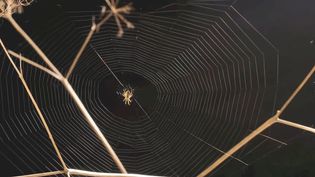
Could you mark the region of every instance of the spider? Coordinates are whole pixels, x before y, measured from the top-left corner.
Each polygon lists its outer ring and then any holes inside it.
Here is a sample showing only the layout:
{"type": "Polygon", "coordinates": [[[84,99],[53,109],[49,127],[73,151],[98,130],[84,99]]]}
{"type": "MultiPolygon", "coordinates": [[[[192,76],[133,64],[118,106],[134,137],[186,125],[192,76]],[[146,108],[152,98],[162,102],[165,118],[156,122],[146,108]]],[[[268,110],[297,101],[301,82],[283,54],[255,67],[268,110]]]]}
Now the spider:
{"type": "Polygon", "coordinates": [[[126,105],[130,106],[131,104],[133,95],[134,89],[130,88],[124,88],[122,93],[120,94],[124,97],[123,101],[125,104],[126,105]]]}

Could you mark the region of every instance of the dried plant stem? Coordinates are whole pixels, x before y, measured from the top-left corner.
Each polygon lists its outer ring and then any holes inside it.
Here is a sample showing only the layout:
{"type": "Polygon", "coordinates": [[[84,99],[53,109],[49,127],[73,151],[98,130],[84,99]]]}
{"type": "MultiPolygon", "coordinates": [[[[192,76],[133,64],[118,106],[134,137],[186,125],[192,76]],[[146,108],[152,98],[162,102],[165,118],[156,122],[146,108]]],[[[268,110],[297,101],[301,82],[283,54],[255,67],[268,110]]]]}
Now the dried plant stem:
{"type": "Polygon", "coordinates": [[[292,94],[277,113],[266,121],[238,143],[230,149],[227,153],[223,155],[208,167],[200,173],[197,177],[203,177],[209,174],[210,173],[236,152],[243,147],[249,142],[262,132],[271,126],[276,123],[278,123],[296,128],[313,133],[315,134],[315,129],[313,128],[302,125],[292,122],[281,119],[280,120],[280,116],[287,107],[304,86],[306,83],[315,72],[315,65],[314,65],[310,72],[309,72],[303,80],[292,94]]]}
{"type": "Polygon", "coordinates": [[[96,26],[96,31],[99,31],[100,27],[108,20],[110,20],[108,19],[112,16],[112,12],[111,12],[105,16],[96,26]]]}
{"type": "MultiPolygon", "coordinates": [[[[44,53],[35,43],[28,35],[18,24],[12,17],[11,15],[7,15],[5,18],[9,21],[16,30],[17,32],[21,34],[24,38],[38,54],[44,61],[52,71],[53,72],[59,77],[61,82],[68,92],[73,99],[77,106],[92,129],[100,141],[109,153],[121,172],[122,173],[126,174],[127,172],[120,160],[103,134],[93,119],[90,115],[86,108],[68,81],[66,77],[64,77],[51,61],[48,58],[44,53]]],[[[82,52],[86,46],[86,44],[90,39],[93,33],[94,33],[91,29],[90,35],[87,36],[87,38],[81,48],[82,52]]],[[[80,50],[76,58],[80,58],[80,50]]],[[[74,65],[73,63],[73,68],[74,68],[77,61],[75,61],[74,65]]]]}
{"type": "Polygon", "coordinates": [[[283,124],[289,126],[299,129],[310,132],[311,133],[315,134],[315,129],[311,127],[306,126],[292,122],[285,120],[279,118],[277,121],[277,123],[283,124]]]}
{"type": "Polygon", "coordinates": [[[80,99],[66,78],[61,81],[62,82],[64,86],[75,102],[86,120],[103,145],[109,153],[116,164],[122,173],[126,174],[127,172],[120,160],[105,137],[100,130],[93,119],[90,115],[80,99]]]}
{"type": "Polygon", "coordinates": [[[68,172],[64,171],[51,171],[53,172],[49,172],[37,173],[28,175],[14,176],[17,177],[41,177],[52,176],[65,174],[68,172]]]}
{"type": "Polygon", "coordinates": [[[303,80],[296,89],[287,100],[280,109],[279,111],[280,113],[279,117],[283,112],[288,106],[296,96],[301,90],[306,83],[311,77],[315,72],[315,65],[314,65],[310,72],[309,72],[303,80]]]}
{"type": "Polygon", "coordinates": [[[67,167],[63,159],[56,143],[54,139],[46,121],[37,103],[24,78],[23,75],[18,68],[12,59],[7,50],[1,39],[0,38],[0,42],[2,47],[5,52],[5,53],[9,59],[10,62],[14,68],[20,79],[32,102],[38,114],[43,125],[54,148],[60,161],[62,165],[64,170],[67,170],[67,167]]]}
{"type": "Polygon", "coordinates": [[[25,57],[11,50],[8,50],[8,53],[13,56],[20,60],[21,61],[22,61],[31,65],[47,73],[52,76],[58,80],[60,80],[61,79],[59,75],[56,74],[48,68],[45,67],[37,63],[32,60],[25,57]]]}
{"type": "Polygon", "coordinates": [[[210,173],[231,156],[241,148],[258,135],[272,125],[277,121],[277,116],[276,118],[275,116],[270,118],[264,123],[243,139],[236,145],[229,150],[229,151],[224,154],[201,173],[196,177],[203,177],[210,173]]]}
{"type": "Polygon", "coordinates": [[[84,42],[78,52],[73,60],[73,61],[67,73],[65,78],[68,79],[69,77],[73,71],[82,54],[92,37],[95,32],[96,28],[96,26],[93,21],[93,24],[90,31],[87,36],[84,42]]]}
{"type": "Polygon", "coordinates": [[[69,169],[66,171],[58,171],[48,172],[38,173],[27,175],[15,176],[18,177],[40,177],[57,175],[62,174],[70,176],[82,176],[99,177],[160,177],[158,176],[154,176],[135,174],[129,174],[111,173],[107,173],[99,172],[89,171],[74,169],[69,169]]]}
{"type": "Polygon", "coordinates": [[[68,171],[70,175],[78,176],[82,176],[99,177],[159,177],[157,176],[142,175],[138,174],[123,174],[111,173],[95,172],[82,170],[74,169],[69,169],[68,171]]]}
{"type": "Polygon", "coordinates": [[[35,43],[25,32],[17,23],[11,15],[4,16],[11,24],[16,30],[17,32],[21,34],[24,39],[28,42],[37,53],[44,61],[52,71],[58,75],[62,75],[59,71],[54,65],[48,58],[44,53],[35,43]]]}

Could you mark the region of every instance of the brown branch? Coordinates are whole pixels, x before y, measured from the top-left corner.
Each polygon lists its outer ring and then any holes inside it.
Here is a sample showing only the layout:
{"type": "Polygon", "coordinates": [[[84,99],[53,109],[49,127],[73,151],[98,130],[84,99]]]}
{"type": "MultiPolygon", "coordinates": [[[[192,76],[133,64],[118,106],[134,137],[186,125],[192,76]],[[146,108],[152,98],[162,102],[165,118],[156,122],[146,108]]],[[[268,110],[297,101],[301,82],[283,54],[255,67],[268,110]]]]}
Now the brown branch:
{"type": "Polygon", "coordinates": [[[14,176],[17,177],[40,177],[53,176],[57,175],[66,174],[66,172],[64,171],[54,171],[50,172],[46,172],[33,174],[27,175],[14,176]]]}
{"type": "Polygon", "coordinates": [[[59,71],[55,66],[48,58],[44,53],[36,44],[28,35],[17,23],[11,15],[7,15],[6,18],[16,30],[17,32],[21,34],[21,35],[31,46],[38,54],[44,61],[52,71],[58,75],[62,75],[59,71]]]}
{"type": "Polygon", "coordinates": [[[59,171],[47,172],[31,174],[27,175],[15,176],[16,177],[37,177],[50,176],[62,174],[70,176],[72,175],[75,176],[81,176],[100,177],[163,177],[161,176],[155,176],[136,174],[129,174],[111,173],[107,173],[90,171],[74,169],[69,169],[66,171],[59,171]]]}
{"type": "Polygon", "coordinates": [[[88,34],[86,38],[78,52],[73,60],[73,61],[65,77],[67,80],[73,71],[82,54],[92,37],[95,32],[96,28],[96,26],[94,22],[93,23],[89,33],[88,34]]]}
{"type": "Polygon", "coordinates": [[[108,21],[111,16],[113,15],[111,11],[110,13],[107,14],[101,21],[97,23],[96,28],[97,33],[99,31],[101,26],[107,21],[108,21]]]}
{"type": "Polygon", "coordinates": [[[200,173],[197,177],[203,177],[207,175],[215,169],[226,160],[255,137],[266,129],[271,126],[275,123],[279,123],[300,129],[311,132],[315,134],[315,129],[313,128],[302,125],[288,121],[279,118],[279,117],[287,107],[289,104],[301,90],[307,82],[315,72],[315,65],[314,65],[310,72],[309,72],[303,80],[292,94],[277,113],[272,117],[270,118],[260,126],[234,146],[225,154],[223,155],[207,168],[200,173]]]}
{"type": "Polygon", "coordinates": [[[49,69],[33,61],[32,60],[25,57],[11,50],[8,50],[8,53],[21,61],[22,61],[35,67],[43,71],[52,76],[58,80],[62,79],[61,78],[61,77],[49,69]]]}
{"type": "Polygon", "coordinates": [[[198,175],[197,177],[203,177],[207,175],[215,169],[226,160],[236,152],[253,139],[262,132],[268,128],[275,123],[276,123],[277,119],[277,116],[274,116],[270,118],[260,126],[234,146],[225,154],[224,154],[207,168],[198,175]]]}
{"type": "Polygon", "coordinates": [[[292,122],[285,120],[279,118],[277,122],[278,123],[293,127],[299,129],[310,132],[314,134],[315,134],[315,129],[311,127],[306,126],[292,122]]]}
{"type": "MultiPolygon", "coordinates": [[[[111,11],[106,15],[102,19],[101,21],[96,24],[95,23],[93,19],[93,24],[90,31],[74,59],[67,73],[65,78],[68,79],[73,71],[83,52],[86,47],[91,39],[94,33],[99,31],[101,27],[110,17],[114,15],[115,20],[118,27],[118,30],[117,37],[122,37],[123,33],[124,33],[123,28],[120,21],[121,20],[126,24],[127,28],[134,28],[134,25],[130,22],[123,16],[119,13],[123,13],[128,14],[133,9],[129,3],[128,5],[118,8],[116,8],[116,3],[112,0],[111,1],[107,0],[106,1],[106,2],[109,7],[111,11]]],[[[103,13],[106,14],[106,11],[103,13]]]]}
{"type": "Polygon", "coordinates": [[[279,117],[283,112],[288,106],[298,93],[299,93],[306,83],[315,72],[315,65],[314,65],[310,72],[307,75],[303,80],[292,94],[283,105],[279,111],[280,112],[279,117]]]}
{"type": "MultiPolygon", "coordinates": [[[[58,77],[61,82],[71,96],[86,120],[103,145],[110,154],[112,158],[122,173],[127,174],[127,172],[117,155],[105,137],[100,130],[82,102],[76,93],[71,85],[68,81],[68,77],[70,76],[78,61],[83,52],[95,31],[97,27],[106,22],[112,14],[116,13],[114,5],[109,5],[113,11],[100,22],[98,26],[93,24],[91,30],[72,63],[70,69],[65,78],[52,62],[48,58],[44,53],[28,35],[18,24],[12,17],[12,9],[9,8],[8,11],[4,14],[4,18],[8,20],[18,33],[20,33],[22,36],[31,46],[43,60],[47,64],[50,69],[45,68],[38,64],[30,60],[26,60],[26,58],[20,57],[18,58],[23,59],[29,63],[31,63],[41,69],[51,74],[54,73],[53,75],[58,77]]],[[[110,4],[108,0],[105,1],[110,4]]],[[[21,77],[23,76],[20,74],[18,75],[21,77]]],[[[30,90],[28,94],[31,94],[30,90]]]]}
{"type": "Polygon", "coordinates": [[[55,150],[60,161],[62,165],[64,170],[67,170],[67,167],[64,161],[56,143],[54,139],[46,121],[37,103],[24,78],[22,73],[21,73],[11,57],[8,52],[6,48],[1,39],[0,38],[0,43],[4,51],[10,62],[14,68],[20,79],[32,102],[32,103],[36,110],[40,118],[41,122],[42,122],[50,140],[55,150]]]}

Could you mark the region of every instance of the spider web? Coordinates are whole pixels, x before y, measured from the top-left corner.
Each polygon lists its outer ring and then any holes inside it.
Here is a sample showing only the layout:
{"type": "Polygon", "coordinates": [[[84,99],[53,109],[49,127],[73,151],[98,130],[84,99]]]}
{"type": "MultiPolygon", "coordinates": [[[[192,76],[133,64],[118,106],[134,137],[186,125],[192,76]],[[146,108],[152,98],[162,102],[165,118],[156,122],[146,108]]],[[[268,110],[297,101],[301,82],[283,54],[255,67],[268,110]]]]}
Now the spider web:
{"type": "MultiPolygon", "coordinates": [[[[127,30],[123,38],[115,38],[117,30],[114,20],[110,21],[92,39],[90,48],[86,50],[69,80],[96,122],[109,140],[128,172],[132,173],[171,176],[195,176],[247,135],[275,112],[275,101],[277,93],[278,75],[278,50],[232,6],[230,1],[208,1],[196,0],[183,4],[172,4],[148,13],[133,13],[128,17],[136,26],[136,30],[127,30]],[[101,81],[109,77],[116,77],[120,80],[118,73],[134,73],[144,78],[152,84],[158,93],[150,98],[153,103],[148,105],[139,101],[138,105],[144,113],[135,122],[116,115],[107,107],[100,98],[106,90],[102,89],[101,81]]],[[[3,58],[0,62],[0,86],[1,114],[0,129],[1,147],[0,155],[12,164],[12,175],[29,174],[62,169],[41,123],[14,71],[3,58]]],[[[88,126],[65,90],[53,78],[31,66],[23,65],[25,77],[46,118],[67,165],[72,168],[103,172],[120,172],[88,126]]],[[[34,35],[38,43],[58,67],[64,73],[69,66],[73,57],[85,36],[90,30],[91,16],[97,16],[100,11],[76,11],[67,13],[51,21],[49,29],[34,35]]],[[[229,159],[243,166],[250,164],[261,157],[248,161],[241,160],[259,148],[266,139],[273,142],[272,150],[282,142],[264,135],[229,159]]],[[[34,60],[38,59],[25,43],[17,49],[34,60]]],[[[135,94],[136,99],[142,99],[135,94]]]]}

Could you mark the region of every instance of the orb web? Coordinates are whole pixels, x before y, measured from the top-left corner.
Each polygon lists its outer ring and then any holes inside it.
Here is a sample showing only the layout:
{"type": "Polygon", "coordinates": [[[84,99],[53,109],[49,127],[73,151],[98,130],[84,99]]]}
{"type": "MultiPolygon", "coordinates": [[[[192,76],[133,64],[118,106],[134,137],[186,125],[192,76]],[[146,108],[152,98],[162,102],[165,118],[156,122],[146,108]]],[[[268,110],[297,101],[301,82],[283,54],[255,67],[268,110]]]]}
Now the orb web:
{"type": "MultiPolygon", "coordinates": [[[[114,20],[110,20],[92,39],[91,46],[87,48],[69,80],[103,132],[107,137],[128,171],[133,173],[168,176],[195,176],[247,135],[274,113],[278,79],[278,50],[232,6],[230,1],[210,1],[196,0],[182,4],[171,4],[151,12],[136,12],[128,16],[137,28],[126,31],[123,38],[116,38],[117,27],[114,20]],[[156,98],[145,95],[153,102],[149,104],[143,103],[141,96],[134,95],[145,114],[141,114],[137,120],[129,120],[113,113],[105,104],[107,98],[99,99],[105,91],[102,87],[100,80],[118,75],[118,80],[125,80],[123,74],[129,72],[145,78],[156,90],[156,98]]],[[[6,117],[0,121],[1,141],[4,150],[0,154],[12,165],[12,169],[19,170],[14,175],[58,170],[62,168],[38,118],[14,71],[1,55],[0,78],[1,117],[6,117]]],[[[86,123],[67,93],[53,78],[31,66],[23,65],[26,80],[30,83],[30,87],[47,119],[66,163],[72,168],[103,172],[118,172],[117,168],[86,123]]],[[[66,13],[57,18],[52,19],[51,25],[45,32],[33,34],[47,55],[54,59],[54,63],[65,72],[85,36],[90,30],[91,16],[97,16],[100,11],[75,11],[66,13]]],[[[244,167],[261,157],[248,161],[243,160],[262,145],[266,139],[272,140],[274,150],[281,142],[271,137],[263,136],[231,157],[226,163],[235,162],[244,167]]],[[[15,50],[23,52],[32,50],[24,43],[15,50]]],[[[34,53],[28,51],[29,57],[38,60],[34,53]]],[[[117,80],[112,79],[113,84],[117,84],[117,80]]]]}

